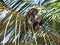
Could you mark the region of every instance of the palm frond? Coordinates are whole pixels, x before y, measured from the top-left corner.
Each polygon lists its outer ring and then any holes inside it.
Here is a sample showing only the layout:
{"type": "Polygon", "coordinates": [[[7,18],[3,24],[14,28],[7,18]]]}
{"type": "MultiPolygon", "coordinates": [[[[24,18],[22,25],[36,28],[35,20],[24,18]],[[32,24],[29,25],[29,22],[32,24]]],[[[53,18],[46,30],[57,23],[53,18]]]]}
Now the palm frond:
{"type": "MultiPolygon", "coordinates": [[[[44,45],[59,45],[60,43],[60,37],[57,35],[60,35],[59,32],[60,32],[59,29],[60,31],[59,25],[60,27],[60,16],[58,15],[59,11],[59,9],[58,8],[60,7],[58,5],[59,5],[57,2],[56,4],[54,3],[54,7],[55,5],[58,4],[57,6],[58,6],[58,7],[56,7],[54,8],[55,7],[52,8],[53,3],[50,2],[53,2],[55,1],[51,1],[49,2],[48,0],[49,3],[48,4],[50,3],[52,4],[46,8],[44,7],[35,6],[37,7],[35,8],[37,8],[41,11],[39,12],[43,18],[44,24],[43,25],[45,26],[46,30],[41,27],[38,26],[37,29],[33,30],[32,25],[31,26],[27,32],[25,28],[26,28],[25,25],[26,27],[25,21],[25,17],[23,16],[27,13],[26,10],[29,10],[27,9],[36,5],[25,2],[20,2],[17,0],[18,1],[14,1],[10,0],[12,1],[8,0],[6,1],[4,0],[5,4],[2,3],[1,5],[5,7],[4,8],[2,12],[5,14],[2,14],[6,16],[1,16],[1,18],[0,22],[1,20],[0,25],[0,42],[7,45],[13,45],[22,44],[20,45],[24,44],[28,45],[28,44],[32,45],[36,44],[37,45],[41,45],[39,44],[44,45]],[[33,32],[33,36],[32,34],[33,32]],[[14,5],[11,5],[12,4],[14,5]],[[20,4],[22,5],[19,5],[20,4]],[[6,6],[7,5],[9,6],[6,6]],[[56,31],[57,30],[59,31],[56,31]]],[[[42,3],[46,1],[42,0],[40,4],[40,5],[45,4],[47,5],[46,3],[42,3]]]]}

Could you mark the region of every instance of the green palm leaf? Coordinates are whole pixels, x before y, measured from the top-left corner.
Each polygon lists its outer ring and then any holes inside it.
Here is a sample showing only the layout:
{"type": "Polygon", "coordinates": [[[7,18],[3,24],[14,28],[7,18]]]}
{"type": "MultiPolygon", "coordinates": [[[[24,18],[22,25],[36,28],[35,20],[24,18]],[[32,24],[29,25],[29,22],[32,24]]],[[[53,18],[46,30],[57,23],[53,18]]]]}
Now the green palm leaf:
{"type": "MultiPolygon", "coordinates": [[[[24,13],[23,9],[22,8],[20,13],[15,11],[15,10],[12,9],[7,6],[3,5],[5,4],[1,4],[3,7],[3,11],[1,12],[7,11],[5,13],[7,14],[4,16],[0,16],[4,18],[1,18],[0,25],[0,33],[1,31],[0,36],[0,42],[2,43],[6,43],[6,45],[16,45],[14,44],[19,45],[17,44],[29,45],[27,44],[34,45],[32,44],[41,45],[39,44],[44,45],[59,45],[60,41],[60,37],[56,35],[60,35],[60,31],[58,30],[60,30],[59,25],[60,27],[60,22],[59,9],[59,3],[56,2],[52,3],[51,3],[52,1],[50,1],[51,2],[49,3],[47,3],[51,5],[48,6],[45,2],[49,2],[48,0],[43,2],[39,4],[41,5],[39,6],[40,5],[35,5],[37,9],[38,7],[39,11],[40,9],[39,14],[41,14],[42,18],[43,18],[44,24],[43,24],[47,30],[42,29],[44,28],[37,27],[37,29],[33,31],[32,30],[31,32],[32,27],[31,26],[28,32],[26,32],[25,25],[25,17],[22,15],[20,15],[24,13]],[[21,33],[22,35],[20,38],[21,33]],[[32,31],[33,32],[33,36],[32,33],[32,31]],[[48,7],[43,7],[46,6],[48,7]],[[53,5],[53,9],[52,7],[53,5]],[[9,13],[6,13],[7,12],[9,13]]],[[[32,2],[31,0],[30,2],[32,2]]]]}

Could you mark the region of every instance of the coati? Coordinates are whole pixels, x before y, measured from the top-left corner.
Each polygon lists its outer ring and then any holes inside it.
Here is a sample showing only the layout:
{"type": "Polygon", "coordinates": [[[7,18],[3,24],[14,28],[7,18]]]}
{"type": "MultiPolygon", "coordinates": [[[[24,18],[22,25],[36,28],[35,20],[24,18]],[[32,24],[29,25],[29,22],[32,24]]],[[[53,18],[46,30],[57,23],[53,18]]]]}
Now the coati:
{"type": "MultiPolygon", "coordinates": [[[[38,25],[40,25],[41,26],[45,29],[43,25],[42,26],[43,23],[41,16],[38,14],[38,9],[34,8],[31,9],[27,12],[26,17],[25,15],[26,21],[25,20],[26,24],[26,33],[28,31],[29,27],[29,25],[33,23],[33,28],[35,31],[35,27],[38,25]]],[[[20,38],[21,38],[24,32],[24,30],[20,36],[20,38]]]]}
{"type": "Polygon", "coordinates": [[[26,29],[28,29],[28,25],[32,23],[33,23],[33,28],[35,31],[35,28],[38,24],[44,28],[44,26],[42,26],[43,22],[41,17],[38,13],[38,9],[34,8],[33,8],[29,10],[26,15],[26,29]]]}

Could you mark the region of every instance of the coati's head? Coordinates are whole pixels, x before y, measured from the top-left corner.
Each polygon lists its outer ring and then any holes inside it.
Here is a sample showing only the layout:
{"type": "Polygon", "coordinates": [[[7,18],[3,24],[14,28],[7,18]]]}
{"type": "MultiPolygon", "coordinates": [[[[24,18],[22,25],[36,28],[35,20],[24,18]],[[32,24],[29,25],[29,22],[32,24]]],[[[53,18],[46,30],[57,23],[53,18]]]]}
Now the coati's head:
{"type": "Polygon", "coordinates": [[[38,9],[34,8],[33,8],[29,10],[26,15],[27,22],[33,22],[35,20],[35,16],[38,15],[38,9]]]}

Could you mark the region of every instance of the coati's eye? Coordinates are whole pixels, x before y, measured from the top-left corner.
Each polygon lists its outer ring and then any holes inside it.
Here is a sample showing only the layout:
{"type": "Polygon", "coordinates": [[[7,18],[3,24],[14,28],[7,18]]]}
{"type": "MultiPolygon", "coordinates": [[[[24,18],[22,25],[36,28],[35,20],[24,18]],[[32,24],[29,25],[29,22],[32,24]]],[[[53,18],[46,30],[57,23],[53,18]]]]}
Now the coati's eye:
{"type": "Polygon", "coordinates": [[[33,12],[32,9],[29,13],[31,14],[33,12]]]}
{"type": "Polygon", "coordinates": [[[39,13],[35,11],[34,14],[35,15],[37,15],[39,13]]]}

